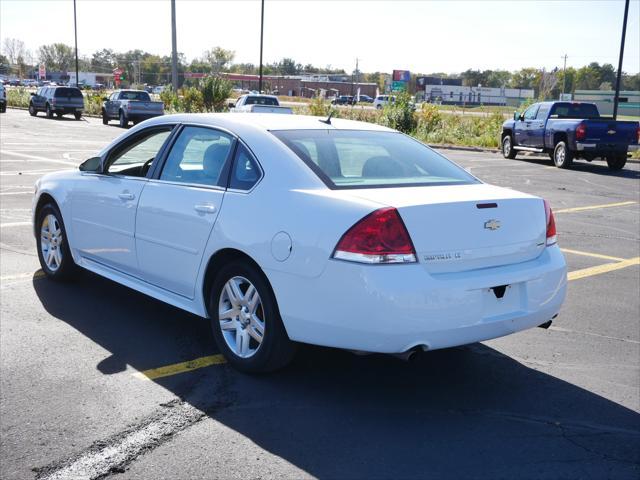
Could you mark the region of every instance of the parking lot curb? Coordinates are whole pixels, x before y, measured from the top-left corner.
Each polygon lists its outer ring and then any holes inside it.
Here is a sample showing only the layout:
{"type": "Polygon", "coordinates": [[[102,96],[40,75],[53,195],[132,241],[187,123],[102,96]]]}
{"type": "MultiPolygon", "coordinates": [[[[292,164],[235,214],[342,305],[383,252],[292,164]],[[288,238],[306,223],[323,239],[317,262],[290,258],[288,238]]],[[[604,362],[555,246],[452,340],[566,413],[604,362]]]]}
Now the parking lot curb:
{"type": "MultiPolygon", "coordinates": [[[[19,110],[28,111],[28,108],[24,107],[11,106],[7,105],[7,108],[10,109],[19,110]]],[[[97,118],[101,118],[101,116],[99,115],[91,114],[87,114],[83,113],[83,117],[97,118]]]]}

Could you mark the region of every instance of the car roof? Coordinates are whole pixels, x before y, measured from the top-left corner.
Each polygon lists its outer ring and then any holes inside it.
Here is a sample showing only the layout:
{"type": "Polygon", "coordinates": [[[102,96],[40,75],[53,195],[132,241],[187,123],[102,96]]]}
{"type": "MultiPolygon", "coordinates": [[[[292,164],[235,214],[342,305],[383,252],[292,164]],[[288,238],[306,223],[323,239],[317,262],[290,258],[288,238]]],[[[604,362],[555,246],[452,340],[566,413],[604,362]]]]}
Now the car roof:
{"type": "Polygon", "coordinates": [[[319,117],[291,114],[253,113],[195,113],[193,114],[178,114],[156,117],[144,124],[161,124],[177,122],[192,123],[215,126],[232,130],[244,127],[255,128],[266,131],[277,130],[325,130],[329,129],[340,130],[385,131],[392,132],[396,131],[386,127],[371,123],[337,118],[332,118],[330,126],[324,122],[327,117],[319,117]]]}

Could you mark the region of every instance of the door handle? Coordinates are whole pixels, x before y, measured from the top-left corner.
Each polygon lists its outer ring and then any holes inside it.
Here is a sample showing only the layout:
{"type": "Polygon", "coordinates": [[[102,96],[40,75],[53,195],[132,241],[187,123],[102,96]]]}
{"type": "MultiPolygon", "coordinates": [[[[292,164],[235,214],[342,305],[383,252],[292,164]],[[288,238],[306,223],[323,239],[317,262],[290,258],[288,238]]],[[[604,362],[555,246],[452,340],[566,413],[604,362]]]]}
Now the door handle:
{"type": "Polygon", "coordinates": [[[209,213],[207,214],[213,213],[217,210],[216,209],[215,205],[208,203],[204,204],[197,204],[193,207],[197,212],[204,213],[209,213]]]}
{"type": "Polygon", "coordinates": [[[127,192],[124,192],[118,195],[118,197],[122,200],[133,200],[135,199],[135,195],[131,193],[127,192]]]}

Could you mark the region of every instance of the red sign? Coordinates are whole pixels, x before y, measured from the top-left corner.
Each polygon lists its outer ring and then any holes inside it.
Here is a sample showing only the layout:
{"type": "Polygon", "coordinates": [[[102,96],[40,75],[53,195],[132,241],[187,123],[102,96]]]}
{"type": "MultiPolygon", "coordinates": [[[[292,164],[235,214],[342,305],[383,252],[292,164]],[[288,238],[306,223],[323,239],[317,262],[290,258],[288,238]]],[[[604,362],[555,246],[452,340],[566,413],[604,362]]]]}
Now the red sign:
{"type": "Polygon", "coordinates": [[[39,66],[39,79],[43,80],[46,79],[46,67],[44,63],[41,63],[39,66]]]}

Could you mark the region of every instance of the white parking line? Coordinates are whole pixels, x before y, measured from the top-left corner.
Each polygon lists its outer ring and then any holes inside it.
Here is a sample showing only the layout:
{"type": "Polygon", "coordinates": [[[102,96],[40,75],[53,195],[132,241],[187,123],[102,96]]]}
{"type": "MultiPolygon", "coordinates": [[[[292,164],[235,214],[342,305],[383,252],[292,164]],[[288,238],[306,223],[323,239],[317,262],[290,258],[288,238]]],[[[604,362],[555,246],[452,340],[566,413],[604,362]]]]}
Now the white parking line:
{"type": "Polygon", "coordinates": [[[30,226],[33,224],[29,221],[24,221],[20,222],[14,222],[2,223],[0,224],[0,228],[20,227],[21,226],[30,226]]]}
{"type": "Polygon", "coordinates": [[[76,166],[79,164],[76,162],[71,162],[67,160],[61,160],[42,157],[34,155],[26,154],[18,152],[5,150],[3,153],[3,156],[14,156],[46,162],[68,165],[76,166]]]}
{"type": "Polygon", "coordinates": [[[47,169],[46,170],[42,170],[20,171],[0,172],[0,176],[22,175],[41,175],[47,173],[56,171],[60,171],[60,169],[47,169]]]}
{"type": "Polygon", "coordinates": [[[33,194],[33,190],[28,190],[30,191],[11,192],[4,192],[0,193],[0,195],[4,196],[11,195],[20,195],[33,194]]]}

